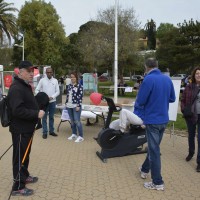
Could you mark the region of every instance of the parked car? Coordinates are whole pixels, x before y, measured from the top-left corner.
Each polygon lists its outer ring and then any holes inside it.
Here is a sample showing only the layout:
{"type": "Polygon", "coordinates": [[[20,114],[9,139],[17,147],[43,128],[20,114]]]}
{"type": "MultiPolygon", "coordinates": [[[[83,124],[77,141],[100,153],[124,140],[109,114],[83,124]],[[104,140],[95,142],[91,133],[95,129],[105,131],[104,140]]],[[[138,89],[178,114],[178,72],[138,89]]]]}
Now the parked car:
{"type": "Polygon", "coordinates": [[[131,77],[133,81],[135,81],[145,78],[141,75],[132,75],[132,77],[131,77]]]}
{"type": "Polygon", "coordinates": [[[100,82],[104,82],[109,80],[110,79],[106,76],[102,76],[102,75],[98,77],[98,81],[100,82]]]}
{"type": "Polygon", "coordinates": [[[171,77],[181,78],[182,79],[186,77],[186,74],[175,74],[171,77]]]}

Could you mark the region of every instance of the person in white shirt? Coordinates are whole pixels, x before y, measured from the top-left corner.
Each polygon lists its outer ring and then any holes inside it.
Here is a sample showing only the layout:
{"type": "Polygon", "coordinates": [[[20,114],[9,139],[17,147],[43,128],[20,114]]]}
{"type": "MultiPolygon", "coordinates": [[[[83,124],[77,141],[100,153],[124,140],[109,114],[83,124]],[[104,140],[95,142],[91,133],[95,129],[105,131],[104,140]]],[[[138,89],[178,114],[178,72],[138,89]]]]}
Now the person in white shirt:
{"type": "Polygon", "coordinates": [[[66,92],[65,92],[67,95],[68,89],[69,84],[71,84],[71,77],[70,79],[69,75],[67,75],[65,80],[66,88],[66,92]]]}
{"type": "Polygon", "coordinates": [[[47,123],[47,116],[49,113],[49,134],[53,136],[57,136],[57,135],[54,131],[54,117],[56,106],[56,97],[60,94],[59,85],[57,79],[53,78],[53,73],[52,68],[47,68],[46,71],[46,76],[40,80],[36,88],[35,92],[36,94],[39,92],[45,92],[49,97],[49,105],[46,110],[44,117],[42,119],[43,134],[43,138],[46,139],[47,137],[48,130],[47,123]]]}

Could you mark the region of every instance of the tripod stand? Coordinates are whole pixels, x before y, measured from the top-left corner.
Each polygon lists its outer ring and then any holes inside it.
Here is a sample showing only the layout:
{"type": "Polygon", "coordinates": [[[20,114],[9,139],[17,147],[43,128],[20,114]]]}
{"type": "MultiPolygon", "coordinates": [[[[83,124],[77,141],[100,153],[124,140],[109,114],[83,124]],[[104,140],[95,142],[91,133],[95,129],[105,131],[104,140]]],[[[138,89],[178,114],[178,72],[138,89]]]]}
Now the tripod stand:
{"type": "Polygon", "coordinates": [[[13,145],[12,143],[9,148],[8,146],[8,149],[4,152],[0,158],[1,161],[2,158],[8,151],[13,145]]]}

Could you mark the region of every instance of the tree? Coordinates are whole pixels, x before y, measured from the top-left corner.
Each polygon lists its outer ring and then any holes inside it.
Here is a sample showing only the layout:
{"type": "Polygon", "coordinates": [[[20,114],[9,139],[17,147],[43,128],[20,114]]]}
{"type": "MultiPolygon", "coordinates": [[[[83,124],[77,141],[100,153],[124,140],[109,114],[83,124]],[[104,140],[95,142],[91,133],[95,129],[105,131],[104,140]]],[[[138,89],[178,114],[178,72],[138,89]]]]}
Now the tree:
{"type": "Polygon", "coordinates": [[[146,23],[145,28],[147,35],[148,40],[147,41],[147,45],[149,50],[155,50],[156,48],[156,24],[153,20],[152,18],[151,20],[146,23]]]}
{"type": "MultiPolygon", "coordinates": [[[[107,37],[106,33],[108,29],[109,28],[107,24],[100,22],[90,21],[85,24],[81,26],[78,35],[77,43],[80,54],[81,52],[83,65],[89,66],[88,67],[90,71],[93,71],[102,66],[105,62],[105,60],[109,66],[110,62],[110,61],[108,57],[108,52],[110,52],[110,45],[109,40],[111,39],[107,37]]],[[[106,67],[107,69],[107,64],[106,67]]]]}
{"type": "Polygon", "coordinates": [[[199,23],[196,19],[195,23],[193,19],[192,19],[187,22],[185,19],[184,21],[181,25],[180,22],[178,25],[180,33],[184,38],[186,41],[187,46],[189,46],[191,50],[192,58],[188,60],[190,60],[190,66],[193,67],[200,64],[200,21],[199,23]]]}
{"type": "Polygon", "coordinates": [[[3,55],[1,56],[0,57],[0,64],[4,66],[9,66],[13,63],[11,63],[12,58],[11,60],[12,56],[12,49],[7,46],[6,46],[2,48],[0,48],[0,55],[3,55]]]}
{"type": "Polygon", "coordinates": [[[168,32],[174,29],[175,28],[173,24],[167,23],[161,23],[159,27],[157,29],[156,34],[156,38],[158,38],[158,39],[163,37],[166,33],[167,32],[168,32]]]}
{"type": "Polygon", "coordinates": [[[161,68],[169,68],[172,73],[176,73],[181,72],[187,73],[191,71],[191,70],[195,65],[199,65],[200,61],[200,24],[197,20],[196,23],[191,20],[188,22],[184,21],[184,23],[180,24],[179,22],[178,27],[171,28],[169,31],[163,32],[162,36],[159,38],[160,42],[160,45],[158,49],[156,54],[160,64],[161,68]]]}
{"type": "MultiPolygon", "coordinates": [[[[82,55],[83,55],[84,63],[88,65],[92,70],[96,69],[101,72],[102,72],[108,69],[112,71],[113,66],[114,62],[114,48],[115,40],[114,42],[115,34],[115,11],[114,6],[105,10],[99,10],[97,17],[97,21],[91,21],[85,24],[80,27],[78,44],[82,55]]],[[[118,13],[118,63],[119,75],[122,75],[124,73],[128,74],[129,71],[134,71],[133,67],[130,63],[130,57],[135,57],[137,49],[138,32],[139,28],[139,22],[135,16],[135,12],[133,8],[125,10],[120,7],[119,6],[118,13]]]]}
{"type": "Polygon", "coordinates": [[[78,34],[76,33],[72,33],[68,38],[69,40],[67,44],[63,47],[62,51],[63,61],[64,66],[65,64],[66,70],[65,69],[67,75],[68,73],[69,75],[69,71],[73,71],[88,72],[85,69],[85,68],[79,66],[83,65],[83,59],[81,54],[78,48],[77,44],[78,34]]]}
{"type": "Polygon", "coordinates": [[[5,0],[0,0],[0,39],[1,45],[2,45],[5,34],[6,35],[9,41],[9,44],[11,44],[11,38],[17,33],[16,18],[12,12],[14,12],[18,11],[17,9],[13,7],[13,3],[7,3],[3,1],[5,0]]]}
{"type": "Polygon", "coordinates": [[[23,33],[25,40],[25,59],[29,60],[38,65],[50,65],[56,68],[62,67],[62,61],[63,63],[62,54],[62,50],[63,46],[67,43],[67,39],[65,36],[65,32],[62,23],[60,22],[60,18],[57,13],[54,7],[50,3],[46,3],[42,0],[38,1],[33,0],[29,2],[25,2],[25,4],[20,11],[17,23],[21,32],[23,33]]]}

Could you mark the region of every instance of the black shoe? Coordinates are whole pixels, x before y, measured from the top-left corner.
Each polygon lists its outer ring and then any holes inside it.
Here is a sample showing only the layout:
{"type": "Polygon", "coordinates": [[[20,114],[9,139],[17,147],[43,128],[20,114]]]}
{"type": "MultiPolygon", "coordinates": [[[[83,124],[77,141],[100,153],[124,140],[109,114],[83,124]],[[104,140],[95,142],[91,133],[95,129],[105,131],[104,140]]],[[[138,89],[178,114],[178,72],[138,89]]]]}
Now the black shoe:
{"type": "Polygon", "coordinates": [[[32,195],[34,191],[32,189],[25,188],[18,190],[14,191],[13,190],[11,195],[14,196],[28,196],[32,195]]]}
{"type": "Polygon", "coordinates": [[[193,154],[188,154],[188,155],[185,160],[187,161],[187,162],[191,160],[193,156],[193,154]]]}
{"type": "Polygon", "coordinates": [[[196,170],[198,172],[200,172],[200,164],[198,164],[196,170]]]}
{"type": "Polygon", "coordinates": [[[26,184],[32,183],[36,183],[38,181],[38,177],[34,177],[29,175],[26,180],[26,184]]]}
{"type": "Polygon", "coordinates": [[[55,136],[59,136],[55,133],[53,132],[48,134],[51,134],[49,135],[55,136]]]}
{"type": "Polygon", "coordinates": [[[43,139],[47,139],[47,134],[43,134],[42,138],[43,136],[43,139]]]}

